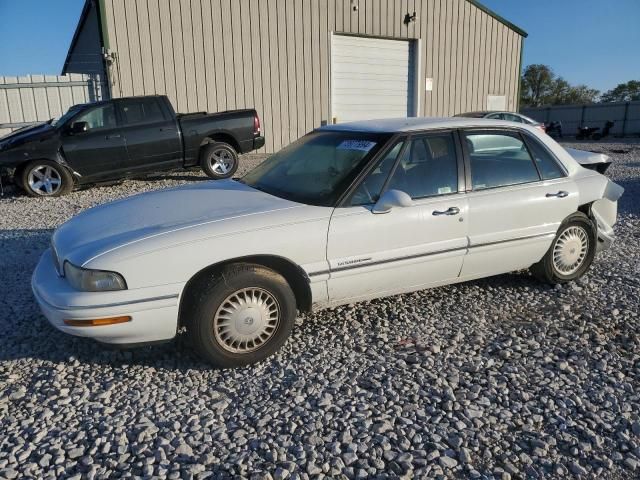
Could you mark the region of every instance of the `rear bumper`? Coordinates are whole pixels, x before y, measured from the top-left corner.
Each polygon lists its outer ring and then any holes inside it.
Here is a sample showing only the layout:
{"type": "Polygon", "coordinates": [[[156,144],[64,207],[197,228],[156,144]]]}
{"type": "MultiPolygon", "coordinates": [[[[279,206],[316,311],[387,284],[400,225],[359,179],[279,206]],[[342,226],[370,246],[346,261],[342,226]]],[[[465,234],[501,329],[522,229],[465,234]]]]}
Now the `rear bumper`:
{"type": "Polygon", "coordinates": [[[119,345],[138,344],[165,341],[175,337],[177,330],[179,299],[179,293],[169,294],[162,292],[151,292],[143,288],[135,299],[130,291],[97,293],[76,291],[69,286],[65,279],[59,277],[55,270],[50,250],[47,250],[41,258],[32,277],[32,290],[42,312],[52,326],[65,333],[76,336],[92,338],[103,343],[119,345]],[[130,315],[131,321],[124,323],[101,326],[72,326],[65,324],[64,320],[84,320],[118,317],[130,315]],[[106,295],[102,301],[97,301],[102,295],[106,295]]]}
{"type": "Polygon", "coordinates": [[[263,147],[265,144],[265,138],[264,136],[260,136],[253,139],[253,150],[256,150],[263,147]]]}

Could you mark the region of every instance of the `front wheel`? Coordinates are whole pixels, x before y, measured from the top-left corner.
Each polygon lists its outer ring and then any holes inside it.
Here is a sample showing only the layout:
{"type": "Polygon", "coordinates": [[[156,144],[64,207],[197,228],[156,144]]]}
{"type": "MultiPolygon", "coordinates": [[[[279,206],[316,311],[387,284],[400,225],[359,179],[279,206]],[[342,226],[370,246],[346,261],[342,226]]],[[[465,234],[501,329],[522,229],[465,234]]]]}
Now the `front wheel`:
{"type": "Polygon", "coordinates": [[[549,249],[541,261],[531,267],[531,273],[541,281],[552,284],[565,283],[580,278],[589,268],[595,256],[597,238],[596,229],[592,221],[584,213],[577,212],[566,219],[561,226],[549,249]]]}
{"type": "Polygon", "coordinates": [[[231,145],[223,142],[214,142],[203,147],[200,156],[200,164],[206,175],[214,179],[224,179],[232,177],[237,170],[239,162],[237,153],[231,145]]]}
{"type": "Polygon", "coordinates": [[[296,302],[295,297],[287,281],[277,272],[258,265],[250,264],[238,264],[229,266],[200,285],[189,300],[186,322],[188,339],[203,359],[215,366],[224,368],[241,366],[261,361],[276,352],[284,343],[292,331],[296,316],[296,302]]]}
{"type": "Polygon", "coordinates": [[[53,197],[63,195],[69,193],[73,187],[73,179],[68,170],[56,163],[48,160],[37,160],[29,163],[20,169],[20,178],[18,179],[23,189],[29,196],[36,197],[53,197]]]}

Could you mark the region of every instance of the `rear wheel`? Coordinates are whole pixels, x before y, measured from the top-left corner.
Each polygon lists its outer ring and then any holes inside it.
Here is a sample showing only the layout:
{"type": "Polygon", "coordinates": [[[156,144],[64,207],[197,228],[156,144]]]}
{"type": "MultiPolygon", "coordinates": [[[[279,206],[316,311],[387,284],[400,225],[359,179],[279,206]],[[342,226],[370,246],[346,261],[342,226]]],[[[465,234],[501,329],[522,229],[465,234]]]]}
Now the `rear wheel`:
{"type": "Polygon", "coordinates": [[[206,175],[214,179],[223,179],[232,177],[237,170],[239,162],[237,153],[231,145],[223,142],[214,142],[202,148],[200,156],[200,164],[206,175]]]}
{"type": "Polygon", "coordinates": [[[69,172],[62,166],[54,162],[46,160],[39,160],[30,162],[20,169],[20,176],[19,180],[22,187],[29,196],[38,197],[53,197],[63,195],[69,193],[73,187],[73,179],[69,172]]]}
{"type": "Polygon", "coordinates": [[[572,215],[565,220],[558,231],[549,249],[541,261],[531,267],[531,271],[539,280],[552,284],[565,283],[581,277],[589,268],[595,256],[597,238],[596,237],[596,229],[592,221],[582,213],[578,212],[572,215]]]}
{"type": "Polygon", "coordinates": [[[201,284],[193,297],[188,299],[186,324],[188,337],[192,345],[204,360],[218,367],[236,367],[261,361],[276,352],[284,343],[290,334],[296,318],[296,303],[294,294],[285,279],[276,272],[261,266],[252,264],[238,264],[227,267],[221,272],[201,284]]]}

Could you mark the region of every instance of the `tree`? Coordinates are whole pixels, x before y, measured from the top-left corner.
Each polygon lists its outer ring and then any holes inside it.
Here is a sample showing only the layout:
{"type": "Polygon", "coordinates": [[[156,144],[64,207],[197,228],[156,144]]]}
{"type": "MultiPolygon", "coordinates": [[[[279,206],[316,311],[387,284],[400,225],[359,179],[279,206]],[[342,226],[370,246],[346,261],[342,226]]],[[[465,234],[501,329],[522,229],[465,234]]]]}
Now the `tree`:
{"type": "Polygon", "coordinates": [[[636,80],[632,80],[628,82],[619,84],[614,88],[604,93],[601,98],[601,102],[623,102],[636,100],[640,100],[640,81],[636,80]]]}
{"type": "Polygon", "coordinates": [[[521,86],[521,103],[527,106],[541,106],[552,87],[555,75],[549,66],[541,64],[533,64],[526,67],[522,75],[521,86]]]}
{"type": "Polygon", "coordinates": [[[594,103],[600,92],[584,85],[572,86],[563,78],[555,75],[553,71],[549,66],[540,64],[533,64],[526,67],[523,73],[521,81],[521,106],[528,106],[537,107],[547,105],[556,105],[577,104],[594,103]]]}

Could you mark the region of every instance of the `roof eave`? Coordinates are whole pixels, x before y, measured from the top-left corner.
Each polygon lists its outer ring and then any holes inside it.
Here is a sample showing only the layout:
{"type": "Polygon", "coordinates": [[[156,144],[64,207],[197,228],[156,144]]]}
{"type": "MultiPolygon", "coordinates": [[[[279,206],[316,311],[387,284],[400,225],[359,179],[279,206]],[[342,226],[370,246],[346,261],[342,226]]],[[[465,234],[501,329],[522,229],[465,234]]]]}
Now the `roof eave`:
{"type": "Polygon", "coordinates": [[[524,30],[506,19],[487,7],[476,0],[467,0],[472,4],[494,18],[525,38],[528,37],[528,33],[524,30]]]}
{"type": "Polygon", "coordinates": [[[78,40],[78,38],[86,20],[89,13],[92,0],[85,0],[85,1],[78,24],[77,25],[69,48],[66,56],[61,75],[66,75],[66,70],[70,60],[72,52],[74,49],[78,40]]]}

